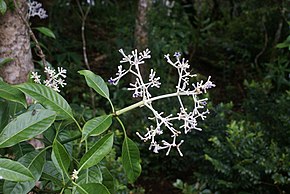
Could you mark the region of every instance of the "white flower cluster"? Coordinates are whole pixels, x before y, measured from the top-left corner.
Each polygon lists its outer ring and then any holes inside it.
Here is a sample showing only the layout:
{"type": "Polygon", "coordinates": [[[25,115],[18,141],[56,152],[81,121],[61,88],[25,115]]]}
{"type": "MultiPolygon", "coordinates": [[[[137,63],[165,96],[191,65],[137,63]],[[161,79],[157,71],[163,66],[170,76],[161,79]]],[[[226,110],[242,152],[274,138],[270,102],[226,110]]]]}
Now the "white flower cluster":
{"type": "Polygon", "coordinates": [[[96,5],[95,4],[95,1],[93,0],[87,0],[87,3],[92,6],[96,5]]]}
{"type": "MultiPolygon", "coordinates": [[[[56,70],[49,67],[45,67],[44,73],[46,73],[47,77],[47,79],[43,81],[43,84],[48,87],[51,88],[57,92],[60,92],[59,87],[59,86],[64,87],[66,84],[64,79],[61,78],[66,78],[66,69],[62,68],[63,67],[58,67],[58,72],[54,71],[56,70]]],[[[32,72],[31,79],[34,79],[34,82],[40,84],[41,84],[41,75],[37,75],[39,74],[36,72],[32,72]]]]}
{"type": "Polygon", "coordinates": [[[151,142],[149,149],[156,153],[160,150],[167,149],[166,155],[170,154],[171,148],[176,148],[180,155],[183,156],[179,146],[185,141],[181,140],[177,143],[177,137],[182,133],[182,129],[185,135],[193,129],[198,130],[202,130],[201,128],[197,127],[198,119],[204,120],[209,111],[206,107],[207,98],[203,98],[199,95],[207,92],[207,90],[216,86],[210,80],[210,75],[206,82],[201,81],[196,83],[190,83],[190,78],[196,76],[196,74],[190,74],[190,66],[187,60],[183,59],[180,59],[181,54],[177,52],[174,54],[175,62],[172,61],[169,54],[165,55],[167,62],[177,70],[179,77],[176,87],[176,91],[174,93],[170,93],[154,97],[152,97],[149,91],[149,87],[160,87],[161,83],[159,82],[160,78],[155,75],[155,71],[151,69],[151,72],[149,76],[149,81],[145,83],[139,69],[139,65],[144,64],[144,59],[151,59],[150,52],[148,49],[138,54],[137,50],[133,51],[132,54],[126,55],[121,48],[120,52],[124,58],[119,62],[122,63],[128,62],[130,65],[126,71],[122,65],[118,66],[117,78],[110,78],[109,82],[116,85],[122,77],[128,73],[131,73],[136,76],[136,82],[129,85],[132,87],[127,89],[134,91],[133,97],[143,97],[142,103],[136,104],[147,107],[153,114],[153,116],[147,119],[152,120],[156,123],[155,126],[151,125],[143,136],[137,131],[137,134],[141,140],[146,141],[150,140],[151,142]],[[164,117],[164,112],[157,111],[153,106],[154,101],[166,98],[171,98],[174,97],[178,99],[180,112],[176,113],[176,115],[170,114],[164,117]],[[169,130],[173,141],[170,143],[164,140],[161,140],[162,146],[158,143],[155,137],[162,135],[163,131],[162,127],[169,130]],[[181,96],[187,96],[192,98],[193,102],[193,107],[185,107],[181,96]],[[173,123],[174,121],[181,122],[182,126],[175,127],[173,123]]]}
{"type": "Polygon", "coordinates": [[[74,168],[73,173],[71,177],[72,180],[77,180],[79,178],[78,175],[79,172],[75,169],[74,168]]]}
{"type": "Polygon", "coordinates": [[[28,3],[29,10],[28,11],[28,15],[30,19],[30,17],[39,16],[39,18],[44,19],[49,16],[47,15],[45,10],[42,8],[42,4],[35,1],[33,1],[29,0],[28,3]]]}

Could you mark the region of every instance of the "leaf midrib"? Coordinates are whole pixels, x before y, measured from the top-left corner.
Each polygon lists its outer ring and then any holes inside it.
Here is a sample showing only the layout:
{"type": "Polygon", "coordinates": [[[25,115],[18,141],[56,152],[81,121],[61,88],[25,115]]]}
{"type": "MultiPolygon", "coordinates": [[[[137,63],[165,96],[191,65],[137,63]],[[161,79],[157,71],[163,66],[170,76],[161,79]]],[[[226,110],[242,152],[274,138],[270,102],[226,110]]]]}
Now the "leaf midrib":
{"type": "MultiPolygon", "coordinates": [[[[37,91],[26,89],[28,88],[24,88],[25,91],[25,89],[34,93],[34,94],[38,94],[39,95],[40,94],[41,96],[42,97],[46,100],[53,104],[54,105],[55,105],[65,112],[70,117],[73,119],[73,117],[71,113],[70,114],[70,110],[63,109],[61,106],[55,103],[41,93],[39,93],[35,92],[37,91]]],[[[20,90],[23,89],[23,87],[22,89],[20,84],[20,90]]],[[[33,85],[32,87],[35,89],[35,88],[33,85]]]]}
{"type": "MultiPolygon", "coordinates": [[[[19,131],[9,138],[5,140],[0,144],[0,148],[1,148],[1,144],[2,145],[8,141],[12,139],[19,134],[28,128],[29,128],[34,125],[38,124],[39,122],[47,120],[51,117],[57,116],[54,114],[48,117],[45,117],[45,118],[41,120],[37,120],[37,122],[34,122],[30,125],[26,127],[22,130],[19,131]]],[[[0,136],[5,132],[4,128],[0,135],[0,136]]]]}

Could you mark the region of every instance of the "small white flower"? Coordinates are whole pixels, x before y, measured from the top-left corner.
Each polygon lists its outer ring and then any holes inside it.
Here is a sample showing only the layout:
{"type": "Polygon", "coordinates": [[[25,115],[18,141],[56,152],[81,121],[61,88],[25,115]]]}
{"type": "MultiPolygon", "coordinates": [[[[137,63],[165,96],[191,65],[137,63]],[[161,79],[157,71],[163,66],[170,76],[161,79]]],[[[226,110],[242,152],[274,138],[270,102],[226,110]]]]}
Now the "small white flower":
{"type": "Polygon", "coordinates": [[[42,8],[42,4],[37,2],[38,1],[33,1],[29,0],[28,3],[29,10],[28,11],[28,16],[31,17],[37,16],[42,19],[43,19],[49,16],[47,15],[45,10],[42,8]]]}
{"type": "Polygon", "coordinates": [[[37,75],[39,74],[36,72],[32,72],[31,79],[34,79],[34,82],[40,84],[41,84],[41,80],[40,79],[41,75],[37,75]]]}
{"type": "Polygon", "coordinates": [[[209,76],[207,81],[204,84],[202,80],[195,84],[190,82],[192,77],[196,76],[196,74],[191,74],[191,70],[188,61],[183,58],[181,60],[181,55],[178,51],[174,55],[176,61],[172,61],[169,54],[164,56],[168,64],[175,68],[178,74],[178,80],[175,87],[175,92],[158,96],[152,97],[149,89],[153,87],[160,88],[161,84],[160,77],[156,77],[156,72],[152,69],[150,70],[149,79],[148,81],[144,80],[139,69],[139,65],[144,64],[146,59],[151,58],[149,48],[138,54],[137,50],[132,51],[130,55],[126,55],[122,49],[118,50],[124,56],[120,63],[129,63],[129,67],[124,69],[124,66],[119,66],[116,74],[117,78],[110,78],[109,82],[115,84],[124,76],[129,73],[135,75],[136,79],[135,83],[130,83],[128,90],[133,91],[133,97],[142,97],[143,104],[142,105],[150,110],[153,116],[147,118],[156,124],[151,126],[145,130],[148,131],[142,136],[138,131],[136,134],[141,140],[145,142],[150,140],[150,144],[149,149],[158,154],[160,150],[167,149],[166,155],[168,155],[172,148],[176,148],[180,156],[183,156],[179,146],[185,141],[181,139],[180,143],[176,144],[177,138],[182,133],[180,129],[184,130],[183,134],[187,134],[194,129],[200,131],[203,130],[198,127],[198,120],[204,120],[209,112],[206,108],[206,103],[208,99],[200,97],[199,95],[207,92],[207,90],[215,86],[209,76]],[[177,98],[178,102],[176,105],[179,106],[180,112],[173,114],[166,115],[162,112],[155,109],[153,102],[159,100],[166,98],[171,98],[173,97],[177,98]],[[158,144],[157,138],[166,132],[170,133],[172,138],[172,144],[164,140],[161,140],[162,145],[158,144]],[[185,107],[181,96],[187,96],[193,100],[193,107],[185,107]],[[179,127],[175,127],[177,121],[182,123],[179,127]]]}
{"type": "MultiPolygon", "coordinates": [[[[47,66],[46,65],[44,72],[47,76],[46,80],[43,81],[43,84],[48,87],[51,88],[57,92],[60,92],[59,86],[63,87],[67,84],[63,78],[66,78],[66,69],[62,68],[63,67],[58,67],[58,71],[56,73],[55,69],[51,68],[47,66]]],[[[40,76],[41,78],[41,76],[36,73],[38,72],[32,72],[32,74],[31,78],[34,79],[34,82],[40,84],[41,84],[40,76]]]]}
{"type": "Polygon", "coordinates": [[[72,180],[77,180],[79,178],[78,175],[79,172],[75,169],[73,171],[72,177],[71,175],[72,180]]]}

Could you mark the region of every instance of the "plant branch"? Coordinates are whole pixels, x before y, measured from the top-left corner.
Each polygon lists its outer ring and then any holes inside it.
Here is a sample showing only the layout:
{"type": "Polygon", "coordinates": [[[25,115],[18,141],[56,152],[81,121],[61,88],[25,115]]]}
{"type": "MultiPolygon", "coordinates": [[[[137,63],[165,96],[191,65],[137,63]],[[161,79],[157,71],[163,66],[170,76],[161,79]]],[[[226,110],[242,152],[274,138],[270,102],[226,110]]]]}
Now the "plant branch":
{"type": "MultiPolygon", "coordinates": [[[[83,10],[79,1],[80,0],[77,0],[77,4],[81,15],[81,33],[82,41],[83,53],[84,61],[85,65],[88,70],[91,70],[90,67],[88,59],[87,54],[85,31],[86,20],[90,10],[91,6],[88,7],[85,12],[83,10]]],[[[91,87],[90,90],[90,94],[92,106],[93,111],[93,115],[95,115],[96,110],[95,105],[95,96],[93,91],[91,87]]]]}
{"type": "MultiPolygon", "coordinates": [[[[24,17],[23,14],[20,9],[16,1],[17,0],[13,0],[15,8],[17,12],[17,13],[28,29],[30,36],[35,43],[35,45],[37,49],[37,54],[41,59],[42,62],[45,67],[47,66],[47,62],[45,58],[46,58],[37,39],[32,30],[29,23],[28,22],[24,17]]],[[[46,75],[47,77],[49,76],[47,75],[46,75]]]]}

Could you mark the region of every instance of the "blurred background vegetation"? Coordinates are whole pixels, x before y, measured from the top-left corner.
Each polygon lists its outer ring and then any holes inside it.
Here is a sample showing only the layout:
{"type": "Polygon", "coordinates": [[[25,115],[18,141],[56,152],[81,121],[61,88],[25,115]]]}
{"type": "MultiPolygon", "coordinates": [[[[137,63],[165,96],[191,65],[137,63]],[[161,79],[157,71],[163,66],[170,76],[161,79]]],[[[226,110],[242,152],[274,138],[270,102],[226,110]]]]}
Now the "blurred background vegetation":
{"type": "MultiPolygon", "coordinates": [[[[211,75],[217,87],[210,91],[209,97],[212,101],[207,105],[211,112],[207,120],[198,122],[203,132],[195,131],[184,137],[185,141],[182,147],[183,157],[173,152],[167,157],[165,153],[155,154],[147,150],[149,145],[141,142],[135,134],[136,130],[143,131],[148,125],[146,111],[135,110],[122,116],[130,137],[139,144],[143,168],[141,176],[134,185],[129,185],[124,178],[124,174],[120,164],[120,147],[122,132],[116,131],[120,138],[120,144],[116,143],[114,151],[103,162],[110,169],[114,169],[113,174],[118,184],[118,193],[183,193],[187,194],[200,193],[256,193],[270,194],[277,193],[282,194],[290,191],[290,64],[290,30],[289,26],[290,16],[290,0],[283,0],[153,0],[147,14],[148,28],[148,47],[152,52],[152,59],[147,66],[156,70],[164,87],[156,92],[165,93],[174,90],[176,77],[175,72],[165,63],[163,56],[168,53],[172,54],[177,50],[190,61],[192,72],[198,72],[198,80],[211,75]]],[[[88,120],[94,114],[100,115],[111,110],[108,103],[96,95],[95,107],[92,107],[90,92],[83,79],[77,74],[78,70],[87,68],[83,59],[83,43],[81,34],[82,18],[77,1],[61,0],[41,1],[49,16],[46,20],[32,19],[32,26],[47,26],[56,34],[56,40],[37,34],[49,62],[55,67],[61,66],[68,69],[68,84],[63,93],[80,119],[88,120]]],[[[85,24],[86,47],[90,69],[107,80],[116,73],[121,56],[118,51],[121,47],[127,52],[135,48],[136,39],[135,28],[138,11],[138,0],[95,0],[91,6],[85,1],[79,1],[83,11],[88,13],[85,24]]],[[[116,87],[110,87],[114,104],[119,108],[132,104],[131,93],[126,91],[126,82],[122,82],[116,87]]],[[[157,105],[167,112],[172,111],[168,105],[169,101],[164,101],[157,105]]],[[[43,68],[36,65],[36,70],[43,68]]]]}

